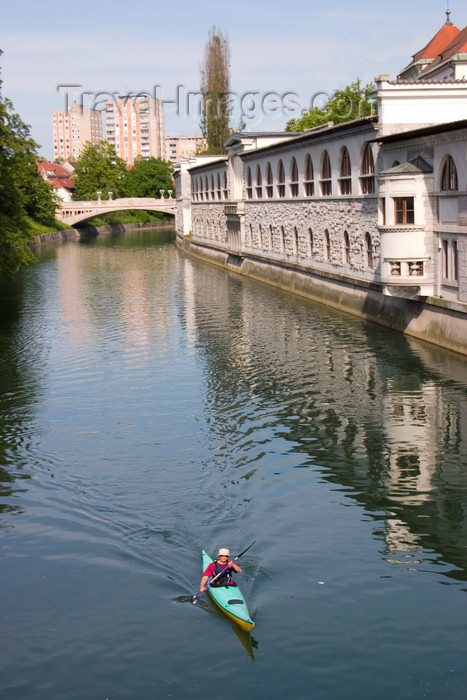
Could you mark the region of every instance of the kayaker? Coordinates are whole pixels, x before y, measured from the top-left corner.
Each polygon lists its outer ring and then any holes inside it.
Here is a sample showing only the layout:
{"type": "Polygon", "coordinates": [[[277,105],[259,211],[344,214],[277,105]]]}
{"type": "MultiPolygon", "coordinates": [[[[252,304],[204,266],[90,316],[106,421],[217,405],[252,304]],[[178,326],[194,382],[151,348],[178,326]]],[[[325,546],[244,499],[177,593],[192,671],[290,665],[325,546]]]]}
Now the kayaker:
{"type": "Polygon", "coordinates": [[[243,570],[233,561],[229,560],[230,552],[228,548],[220,548],[218,554],[217,560],[212,562],[206,569],[203,574],[200,585],[200,591],[206,591],[206,584],[209,578],[217,576],[219,574],[227,567],[226,571],[211,585],[216,586],[236,585],[232,578],[232,570],[240,574],[243,570]]]}

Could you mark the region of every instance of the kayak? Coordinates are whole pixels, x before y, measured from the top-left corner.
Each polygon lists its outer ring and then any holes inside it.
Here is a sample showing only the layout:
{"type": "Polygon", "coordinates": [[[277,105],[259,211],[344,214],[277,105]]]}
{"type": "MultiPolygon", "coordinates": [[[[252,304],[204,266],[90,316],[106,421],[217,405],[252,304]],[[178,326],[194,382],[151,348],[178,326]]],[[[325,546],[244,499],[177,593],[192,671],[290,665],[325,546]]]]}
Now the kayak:
{"type": "MultiPolygon", "coordinates": [[[[239,587],[230,585],[231,586],[209,586],[207,590],[210,596],[216,605],[234,622],[242,629],[249,632],[253,627],[254,623],[251,618],[245,601],[239,587]]],[[[212,563],[213,559],[203,550],[202,557],[203,572],[212,563]]]]}

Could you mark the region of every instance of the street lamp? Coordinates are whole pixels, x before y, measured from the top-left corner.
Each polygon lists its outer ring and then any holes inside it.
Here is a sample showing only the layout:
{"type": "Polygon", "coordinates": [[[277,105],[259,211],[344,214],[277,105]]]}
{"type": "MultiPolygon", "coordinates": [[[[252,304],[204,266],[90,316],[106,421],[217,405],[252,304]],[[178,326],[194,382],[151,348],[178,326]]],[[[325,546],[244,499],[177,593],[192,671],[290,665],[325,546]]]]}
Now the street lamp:
{"type": "Polygon", "coordinates": [[[169,198],[172,199],[172,194],[173,190],[171,189],[168,190],[169,198]]]}
{"type": "Polygon", "coordinates": [[[113,200],[112,199],[113,192],[112,191],[108,191],[109,199],[109,200],[113,200]]]}
{"type": "Polygon", "coordinates": [[[97,191],[98,203],[102,202],[101,201],[101,196],[102,192],[101,191],[97,191]]]}
{"type": "Polygon", "coordinates": [[[164,196],[165,189],[160,189],[161,197],[163,200],[164,196]]]}

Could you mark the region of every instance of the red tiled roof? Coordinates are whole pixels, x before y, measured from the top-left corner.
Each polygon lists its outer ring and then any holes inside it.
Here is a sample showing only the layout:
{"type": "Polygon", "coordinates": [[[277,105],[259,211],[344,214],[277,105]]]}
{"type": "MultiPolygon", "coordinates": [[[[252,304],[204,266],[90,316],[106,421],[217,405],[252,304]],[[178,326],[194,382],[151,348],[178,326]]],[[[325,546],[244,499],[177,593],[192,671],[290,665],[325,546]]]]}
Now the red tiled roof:
{"type": "Polygon", "coordinates": [[[451,41],[449,45],[444,48],[433,62],[431,65],[432,66],[448,59],[452,56],[461,53],[467,53],[467,26],[461,32],[460,30],[455,38],[451,41]]]}
{"type": "Polygon", "coordinates": [[[73,180],[72,180],[68,178],[58,178],[60,179],[56,179],[49,183],[50,184],[54,187],[58,188],[61,187],[67,189],[74,189],[75,186],[73,180]]]}
{"type": "Polygon", "coordinates": [[[70,171],[59,164],[52,162],[38,162],[37,165],[38,171],[45,174],[47,177],[64,178],[70,178],[70,171]]]}
{"type": "Polygon", "coordinates": [[[443,52],[446,48],[457,36],[460,32],[459,28],[452,24],[446,24],[446,22],[426,46],[414,55],[412,63],[414,63],[422,59],[433,59],[443,52]]]}

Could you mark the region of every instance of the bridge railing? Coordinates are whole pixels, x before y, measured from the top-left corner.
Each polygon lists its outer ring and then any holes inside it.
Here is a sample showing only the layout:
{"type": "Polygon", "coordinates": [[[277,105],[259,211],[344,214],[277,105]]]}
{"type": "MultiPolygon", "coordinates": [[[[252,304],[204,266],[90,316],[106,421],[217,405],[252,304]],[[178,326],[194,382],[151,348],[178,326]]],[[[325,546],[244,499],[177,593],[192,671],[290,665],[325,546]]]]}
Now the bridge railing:
{"type": "Polygon", "coordinates": [[[176,207],[176,199],[171,197],[167,198],[138,198],[119,198],[111,200],[86,200],[67,202],[62,203],[56,212],[56,217],[61,220],[73,224],[85,219],[101,213],[134,209],[144,209],[158,211],[165,211],[169,213],[175,213],[176,207]]]}

